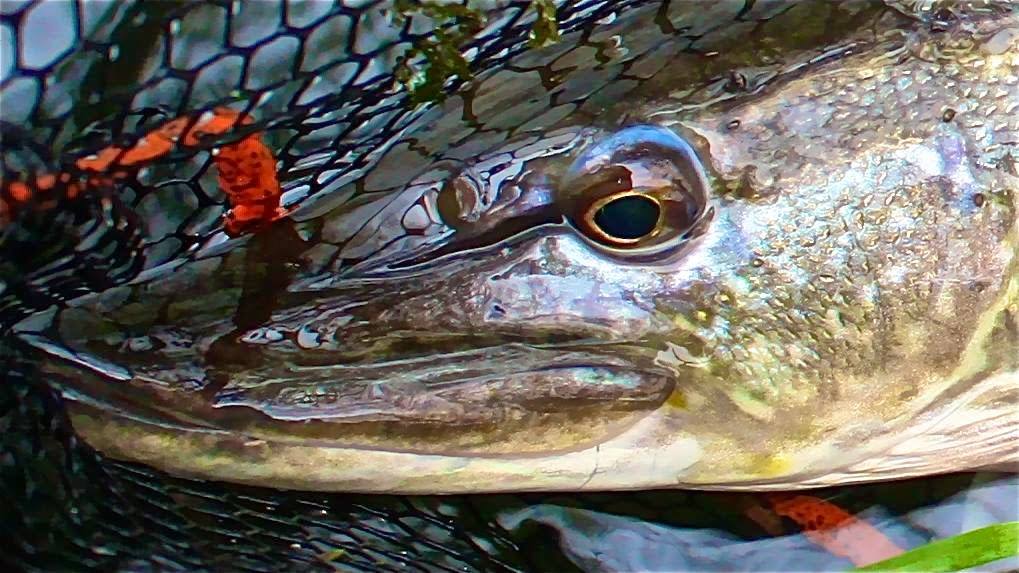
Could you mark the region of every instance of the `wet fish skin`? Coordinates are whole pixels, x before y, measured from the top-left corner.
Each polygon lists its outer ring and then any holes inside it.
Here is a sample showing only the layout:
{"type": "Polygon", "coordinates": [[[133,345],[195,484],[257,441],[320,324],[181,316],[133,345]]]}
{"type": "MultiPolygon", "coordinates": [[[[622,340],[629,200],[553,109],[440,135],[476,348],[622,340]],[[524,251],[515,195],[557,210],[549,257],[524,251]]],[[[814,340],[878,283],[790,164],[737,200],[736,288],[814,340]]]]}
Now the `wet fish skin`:
{"type": "MultiPolygon", "coordinates": [[[[76,429],[102,451],[193,475],[304,488],[410,492],[661,487],[788,488],[933,473],[1013,459],[1016,334],[1016,175],[1008,168],[1016,133],[1016,70],[1015,15],[969,19],[947,32],[889,31],[855,54],[811,65],[755,94],[708,106],[648,104],[628,120],[667,126],[697,148],[710,184],[702,232],[670,256],[636,262],[600,251],[568,225],[541,225],[479,250],[455,250],[400,271],[390,266],[454,243],[456,234],[439,232],[432,243],[365,259],[358,269],[329,281],[307,272],[289,294],[278,290],[264,325],[246,318],[242,300],[255,275],[239,254],[185,268],[166,282],[112,292],[61,317],[64,344],[77,351],[72,413],[76,429]],[[588,390],[593,409],[560,402],[562,412],[544,411],[527,396],[560,388],[588,390]],[[124,332],[125,326],[158,341],[162,349],[146,354],[103,345],[96,333],[124,332]],[[147,310],[120,305],[143,298],[169,302],[166,325],[155,321],[147,310]],[[482,418],[471,427],[454,423],[473,411],[482,418]],[[619,407],[620,395],[638,399],[636,408],[619,407]],[[111,390],[109,374],[127,373],[111,390]],[[429,357],[428,346],[449,349],[429,357]]],[[[555,204],[559,178],[581,150],[610,136],[619,127],[601,124],[567,132],[569,146],[526,162],[511,213],[530,213],[555,204]]],[[[323,228],[347,229],[354,210],[341,208],[327,216],[323,228]]],[[[405,188],[406,209],[446,180],[405,188]]]]}

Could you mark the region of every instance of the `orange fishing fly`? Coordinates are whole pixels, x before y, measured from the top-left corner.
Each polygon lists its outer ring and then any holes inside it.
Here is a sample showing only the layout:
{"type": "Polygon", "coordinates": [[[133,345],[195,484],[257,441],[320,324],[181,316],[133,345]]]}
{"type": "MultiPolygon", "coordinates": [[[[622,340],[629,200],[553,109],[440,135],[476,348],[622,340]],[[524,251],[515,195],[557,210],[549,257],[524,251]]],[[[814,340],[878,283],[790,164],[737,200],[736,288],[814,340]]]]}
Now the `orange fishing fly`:
{"type": "Polygon", "coordinates": [[[872,525],[856,517],[831,502],[810,495],[773,493],[764,495],[776,514],[794,520],[803,530],[805,536],[834,555],[848,559],[858,566],[866,565],[886,559],[902,553],[903,549],[872,525]]]}
{"type": "MultiPolygon", "coordinates": [[[[197,148],[204,137],[226,134],[238,126],[253,123],[249,115],[224,107],[218,107],[195,118],[186,116],[171,120],[145,135],[130,147],[109,146],[92,155],[77,159],[73,165],[86,175],[83,180],[68,173],[39,175],[31,182],[16,181],[0,184],[0,227],[10,222],[27,203],[34,202],[37,208],[48,209],[56,207],[58,199],[54,190],[62,188],[62,197],[72,200],[88,191],[110,186],[153,161],[169,154],[176,148],[185,150],[197,148]]],[[[280,205],[281,191],[277,174],[275,156],[262,140],[261,132],[254,132],[235,142],[216,147],[212,151],[220,188],[227,198],[230,208],[224,216],[224,231],[231,236],[256,231],[287,214],[280,205]]]]}

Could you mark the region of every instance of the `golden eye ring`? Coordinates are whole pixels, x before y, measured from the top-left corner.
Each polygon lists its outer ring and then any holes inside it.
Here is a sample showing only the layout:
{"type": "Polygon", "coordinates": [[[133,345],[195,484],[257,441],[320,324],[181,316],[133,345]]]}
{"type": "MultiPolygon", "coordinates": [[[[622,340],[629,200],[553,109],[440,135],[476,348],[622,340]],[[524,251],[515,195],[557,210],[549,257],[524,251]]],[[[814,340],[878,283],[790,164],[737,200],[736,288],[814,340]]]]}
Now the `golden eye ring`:
{"type": "MultiPolygon", "coordinates": [[[[582,212],[579,218],[586,232],[595,240],[607,245],[619,247],[634,247],[658,235],[665,226],[665,210],[659,198],[642,190],[628,189],[601,197],[590,203],[582,212]],[[604,219],[605,208],[631,197],[642,199],[645,205],[630,204],[631,210],[635,208],[640,209],[651,205],[656,212],[654,224],[648,230],[638,233],[626,233],[634,236],[625,236],[622,232],[614,234],[606,230],[606,222],[598,219],[604,219]]],[[[618,228],[624,229],[633,221],[622,221],[618,228]]]]}

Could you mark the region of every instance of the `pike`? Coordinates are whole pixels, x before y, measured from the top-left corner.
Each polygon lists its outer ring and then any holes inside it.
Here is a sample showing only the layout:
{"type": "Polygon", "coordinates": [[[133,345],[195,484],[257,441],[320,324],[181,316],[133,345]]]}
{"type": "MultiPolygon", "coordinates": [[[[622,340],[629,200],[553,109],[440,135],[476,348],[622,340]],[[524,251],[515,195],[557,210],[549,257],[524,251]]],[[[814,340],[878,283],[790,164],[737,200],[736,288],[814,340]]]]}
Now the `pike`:
{"type": "MultiPolygon", "coordinates": [[[[182,476],[306,490],[406,493],[659,489],[786,490],[924,475],[1017,462],[1016,388],[1019,381],[1019,275],[1015,145],[1019,138],[1019,16],[1010,8],[962,13],[956,26],[936,28],[884,12],[828,52],[792,49],[781,66],[747,78],[731,55],[713,65],[733,70],[725,89],[688,87],[686,59],[666,46],[628,64],[619,79],[597,69],[581,81],[564,71],[553,100],[543,96],[549,77],[497,69],[472,81],[472,99],[457,96],[418,115],[377,157],[366,177],[298,207],[249,239],[213,242],[112,288],[29,317],[14,327],[16,336],[43,357],[42,368],[59,380],[76,433],[108,457],[142,462],[182,476]],[[506,129],[506,137],[456,136],[463,119],[506,129]],[[597,90],[643,76],[662,79],[598,100],[597,90]]],[[[654,10],[635,10],[618,18],[620,51],[647,41],[654,10]]],[[[567,71],[584,63],[553,45],[511,61],[567,71]]]]}

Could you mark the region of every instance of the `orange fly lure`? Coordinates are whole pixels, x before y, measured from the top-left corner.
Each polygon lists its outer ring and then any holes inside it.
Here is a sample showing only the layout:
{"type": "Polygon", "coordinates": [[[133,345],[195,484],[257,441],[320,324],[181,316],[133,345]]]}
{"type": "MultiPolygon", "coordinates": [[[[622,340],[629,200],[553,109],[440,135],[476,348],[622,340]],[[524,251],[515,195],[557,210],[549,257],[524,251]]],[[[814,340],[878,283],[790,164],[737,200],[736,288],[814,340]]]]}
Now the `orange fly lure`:
{"type": "Polygon", "coordinates": [[[803,530],[805,537],[835,555],[848,559],[857,566],[867,565],[901,554],[904,550],[872,525],[854,516],[831,502],[810,495],[773,493],[764,495],[775,514],[794,520],[803,530]]]}
{"type": "MultiPolygon", "coordinates": [[[[60,183],[63,198],[73,199],[91,190],[110,186],[153,161],[169,154],[175,149],[196,149],[204,137],[225,134],[239,126],[253,123],[249,115],[224,107],[218,107],[195,118],[186,116],[171,120],[145,135],[130,147],[109,146],[92,155],[77,159],[73,165],[85,175],[83,179],[68,173],[38,175],[32,182],[13,181],[0,184],[0,228],[10,222],[20,209],[32,201],[37,208],[48,209],[56,207],[60,198],[54,192],[60,183]]],[[[286,211],[280,206],[281,193],[274,155],[262,140],[261,133],[255,131],[236,142],[219,146],[212,151],[220,188],[227,198],[231,208],[224,216],[224,230],[230,237],[253,232],[286,215],[286,211]]]]}

